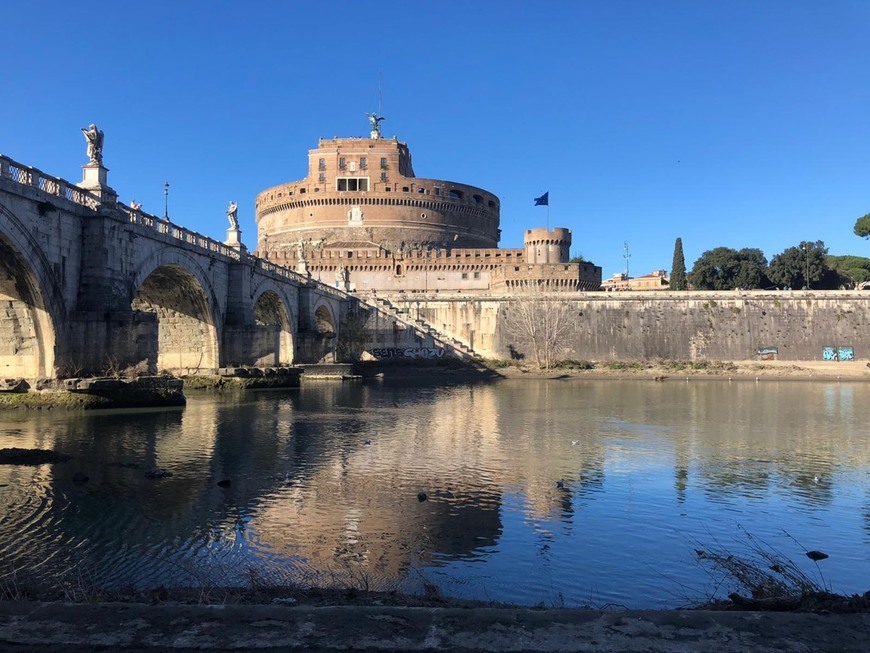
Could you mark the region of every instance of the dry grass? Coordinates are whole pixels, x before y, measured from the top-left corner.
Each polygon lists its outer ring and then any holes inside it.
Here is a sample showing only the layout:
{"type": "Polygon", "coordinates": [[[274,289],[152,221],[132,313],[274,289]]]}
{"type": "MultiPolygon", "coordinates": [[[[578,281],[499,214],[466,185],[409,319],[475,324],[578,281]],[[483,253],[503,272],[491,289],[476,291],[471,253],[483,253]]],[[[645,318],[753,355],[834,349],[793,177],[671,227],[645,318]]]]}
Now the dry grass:
{"type": "Polygon", "coordinates": [[[815,564],[816,572],[813,576],[806,572],[788,556],[776,550],[764,541],[741,529],[740,548],[745,549],[745,554],[736,554],[717,543],[712,547],[695,548],[695,553],[698,561],[714,581],[713,594],[702,607],[709,608],[779,611],[844,612],[870,612],[870,594],[847,596],[836,594],[825,579],[819,560],[813,559],[815,552],[809,551],[787,533],[784,534],[815,564]],[[728,602],[714,598],[724,589],[728,592],[728,602]]]}

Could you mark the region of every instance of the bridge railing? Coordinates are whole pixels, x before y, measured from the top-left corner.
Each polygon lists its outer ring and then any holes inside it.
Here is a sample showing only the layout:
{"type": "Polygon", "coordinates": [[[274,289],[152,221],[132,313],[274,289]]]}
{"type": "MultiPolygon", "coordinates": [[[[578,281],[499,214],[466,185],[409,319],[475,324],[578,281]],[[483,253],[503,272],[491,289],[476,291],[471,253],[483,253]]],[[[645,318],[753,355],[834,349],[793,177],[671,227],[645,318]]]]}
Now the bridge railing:
{"type": "Polygon", "coordinates": [[[80,205],[96,210],[100,203],[97,197],[73,184],[63,179],[51,176],[35,168],[21,164],[3,155],[0,155],[0,178],[8,179],[25,186],[32,187],[54,196],[61,197],[80,205]]]}
{"type": "Polygon", "coordinates": [[[157,233],[165,235],[193,246],[214,253],[222,255],[237,261],[242,259],[243,254],[237,249],[198,233],[126,205],[118,203],[117,208],[127,216],[131,224],[140,225],[157,233]]]}
{"type": "MultiPolygon", "coordinates": [[[[118,203],[117,208],[124,213],[132,224],[139,225],[201,249],[239,261],[249,262],[257,269],[269,274],[275,275],[294,282],[300,285],[306,285],[311,281],[308,277],[286,267],[280,266],[210,238],[124,204],[118,203]]],[[[338,289],[321,284],[317,290],[323,294],[329,295],[338,299],[345,299],[347,294],[338,289]]]]}
{"type": "MultiPolygon", "coordinates": [[[[288,268],[277,265],[178,225],[118,202],[115,207],[126,215],[130,223],[144,227],[182,242],[218,255],[224,256],[236,261],[250,261],[257,269],[292,281],[301,285],[306,285],[311,281],[308,277],[288,268]]],[[[101,204],[100,199],[87,191],[63,179],[48,175],[35,168],[21,164],[0,154],[0,178],[7,179],[25,186],[32,187],[50,195],[63,198],[96,211],[101,204]]],[[[319,292],[340,299],[347,298],[347,293],[321,283],[319,292]]]]}

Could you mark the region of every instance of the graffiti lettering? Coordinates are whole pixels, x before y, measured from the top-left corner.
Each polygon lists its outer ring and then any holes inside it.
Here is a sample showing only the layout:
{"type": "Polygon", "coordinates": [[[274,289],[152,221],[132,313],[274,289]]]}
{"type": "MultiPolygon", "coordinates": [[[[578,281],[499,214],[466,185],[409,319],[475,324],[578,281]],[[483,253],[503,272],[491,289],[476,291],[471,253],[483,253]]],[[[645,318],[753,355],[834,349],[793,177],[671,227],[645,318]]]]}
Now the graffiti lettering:
{"type": "Polygon", "coordinates": [[[376,359],[395,358],[415,358],[430,359],[439,358],[443,356],[445,352],[444,348],[376,348],[369,351],[376,359]]]}
{"type": "Polygon", "coordinates": [[[826,361],[834,361],[838,360],[843,361],[851,361],[855,359],[854,348],[850,346],[840,346],[838,347],[828,346],[822,348],[822,358],[826,361]]]}

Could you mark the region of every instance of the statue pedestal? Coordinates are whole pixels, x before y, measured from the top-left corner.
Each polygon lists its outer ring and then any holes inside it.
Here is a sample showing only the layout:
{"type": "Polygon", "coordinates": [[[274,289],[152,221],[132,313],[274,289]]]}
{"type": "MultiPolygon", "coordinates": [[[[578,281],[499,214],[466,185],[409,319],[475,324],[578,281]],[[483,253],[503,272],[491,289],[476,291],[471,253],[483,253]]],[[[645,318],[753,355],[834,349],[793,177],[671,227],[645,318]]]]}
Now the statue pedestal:
{"type": "Polygon", "coordinates": [[[308,270],[308,266],[307,262],[303,259],[299,259],[296,264],[295,269],[296,272],[302,275],[308,275],[309,271],[308,270]]]}
{"type": "Polygon", "coordinates": [[[83,180],[78,186],[86,190],[99,197],[102,202],[112,203],[117,201],[117,193],[107,185],[107,177],[108,169],[101,164],[97,163],[90,163],[81,167],[83,170],[83,180]]]}
{"type": "Polygon", "coordinates": [[[227,246],[242,250],[246,249],[241,240],[241,232],[239,228],[229,227],[226,232],[226,239],[223,243],[227,246]]]}

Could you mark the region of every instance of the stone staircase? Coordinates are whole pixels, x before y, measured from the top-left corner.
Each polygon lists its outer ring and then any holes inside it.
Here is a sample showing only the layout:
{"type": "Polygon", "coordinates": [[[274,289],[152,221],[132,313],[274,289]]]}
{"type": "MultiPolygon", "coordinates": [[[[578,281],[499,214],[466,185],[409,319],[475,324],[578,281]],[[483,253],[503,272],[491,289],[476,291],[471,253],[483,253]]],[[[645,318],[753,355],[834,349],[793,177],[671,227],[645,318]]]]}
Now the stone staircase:
{"type": "Polygon", "coordinates": [[[442,333],[424,320],[418,317],[414,317],[408,309],[395,306],[388,298],[382,297],[365,298],[359,297],[360,302],[365,305],[376,309],[390,316],[405,325],[423,334],[432,338],[436,346],[440,346],[455,357],[465,360],[481,361],[482,357],[467,344],[451,336],[442,333]]]}

